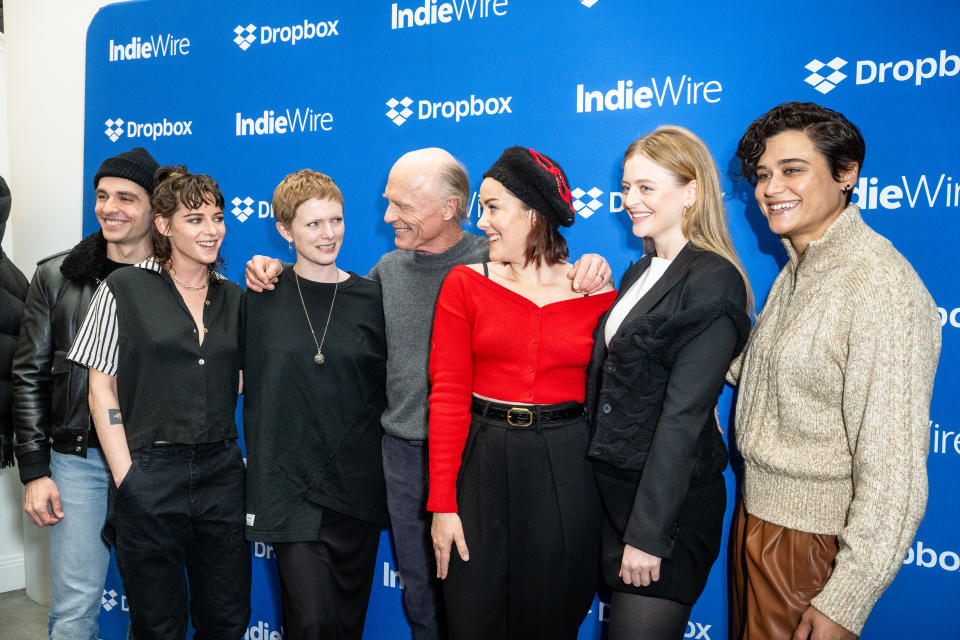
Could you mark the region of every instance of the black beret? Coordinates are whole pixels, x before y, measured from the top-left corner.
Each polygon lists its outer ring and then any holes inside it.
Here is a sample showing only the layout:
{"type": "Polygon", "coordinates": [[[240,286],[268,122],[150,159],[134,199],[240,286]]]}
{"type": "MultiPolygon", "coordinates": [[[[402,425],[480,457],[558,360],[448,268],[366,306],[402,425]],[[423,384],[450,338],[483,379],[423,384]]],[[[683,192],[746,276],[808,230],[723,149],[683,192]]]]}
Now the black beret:
{"type": "Polygon", "coordinates": [[[483,174],[484,178],[491,178],[497,180],[529,207],[541,213],[554,228],[561,226],[571,226],[576,218],[568,180],[561,167],[549,157],[534,150],[519,146],[513,146],[506,149],[495,163],[483,174]]]}

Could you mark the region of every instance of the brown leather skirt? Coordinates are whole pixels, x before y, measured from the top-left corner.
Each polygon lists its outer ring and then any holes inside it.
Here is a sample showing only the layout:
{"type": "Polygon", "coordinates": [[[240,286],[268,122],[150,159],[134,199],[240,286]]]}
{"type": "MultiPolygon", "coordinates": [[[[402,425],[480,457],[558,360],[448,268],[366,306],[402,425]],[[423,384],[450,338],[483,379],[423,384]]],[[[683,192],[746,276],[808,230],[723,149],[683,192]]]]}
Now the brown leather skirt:
{"type": "Polygon", "coordinates": [[[746,513],[742,501],[738,501],[736,514],[730,536],[731,612],[729,637],[733,640],[791,640],[802,615],[812,600],[823,588],[832,571],[832,563],[839,549],[836,536],[803,532],[767,522],[746,513]]]}

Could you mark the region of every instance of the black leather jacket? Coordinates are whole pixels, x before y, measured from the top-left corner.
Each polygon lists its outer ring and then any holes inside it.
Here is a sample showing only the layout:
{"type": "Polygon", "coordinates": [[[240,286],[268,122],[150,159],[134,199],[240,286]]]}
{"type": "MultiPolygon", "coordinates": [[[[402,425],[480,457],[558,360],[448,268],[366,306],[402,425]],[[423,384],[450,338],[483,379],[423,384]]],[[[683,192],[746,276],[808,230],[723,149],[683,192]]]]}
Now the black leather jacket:
{"type": "Polygon", "coordinates": [[[85,238],[72,249],[49,257],[39,263],[29,288],[19,340],[13,363],[15,451],[23,484],[49,474],[50,446],[59,452],[86,457],[92,426],[88,404],[87,369],[67,361],[66,356],[83,321],[107,260],[105,239],[99,231],[85,238]]]}

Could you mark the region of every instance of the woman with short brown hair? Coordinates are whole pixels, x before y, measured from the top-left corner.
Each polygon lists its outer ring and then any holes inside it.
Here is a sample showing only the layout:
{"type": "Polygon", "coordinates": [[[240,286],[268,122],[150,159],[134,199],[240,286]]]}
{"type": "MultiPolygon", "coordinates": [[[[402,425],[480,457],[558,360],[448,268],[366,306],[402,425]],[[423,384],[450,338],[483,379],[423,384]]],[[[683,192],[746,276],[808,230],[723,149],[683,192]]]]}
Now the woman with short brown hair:
{"type": "Polygon", "coordinates": [[[192,174],[183,166],[158,168],[153,195],[153,256],[129,268],[115,270],[99,287],[68,357],[89,369],[90,409],[99,440],[113,477],[105,533],[115,550],[130,609],[132,635],[139,640],[184,638],[189,620],[202,638],[239,638],[246,632],[250,611],[251,564],[249,546],[243,538],[244,468],[234,416],[239,387],[242,350],[240,327],[241,288],[217,274],[224,235],[223,198],[216,181],[204,174],[192,174]]]}

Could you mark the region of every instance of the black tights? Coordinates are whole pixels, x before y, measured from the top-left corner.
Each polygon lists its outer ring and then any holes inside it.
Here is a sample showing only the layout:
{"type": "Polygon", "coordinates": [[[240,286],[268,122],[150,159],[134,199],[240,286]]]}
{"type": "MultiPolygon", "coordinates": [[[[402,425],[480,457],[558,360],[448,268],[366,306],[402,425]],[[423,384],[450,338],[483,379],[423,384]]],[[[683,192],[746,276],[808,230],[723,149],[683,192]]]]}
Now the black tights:
{"type": "Polygon", "coordinates": [[[609,628],[609,640],[681,640],[684,636],[692,606],[661,598],[616,592],[613,592],[609,628]]]}
{"type": "Polygon", "coordinates": [[[273,542],[281,584],[285,632],[283,636],[289,640],[360,640],[363,632],[366,611],[372,584],[380,533],[379,526],[344,515],[329,509],[324,509],[317,541],[306,542],[273,542]]]}

